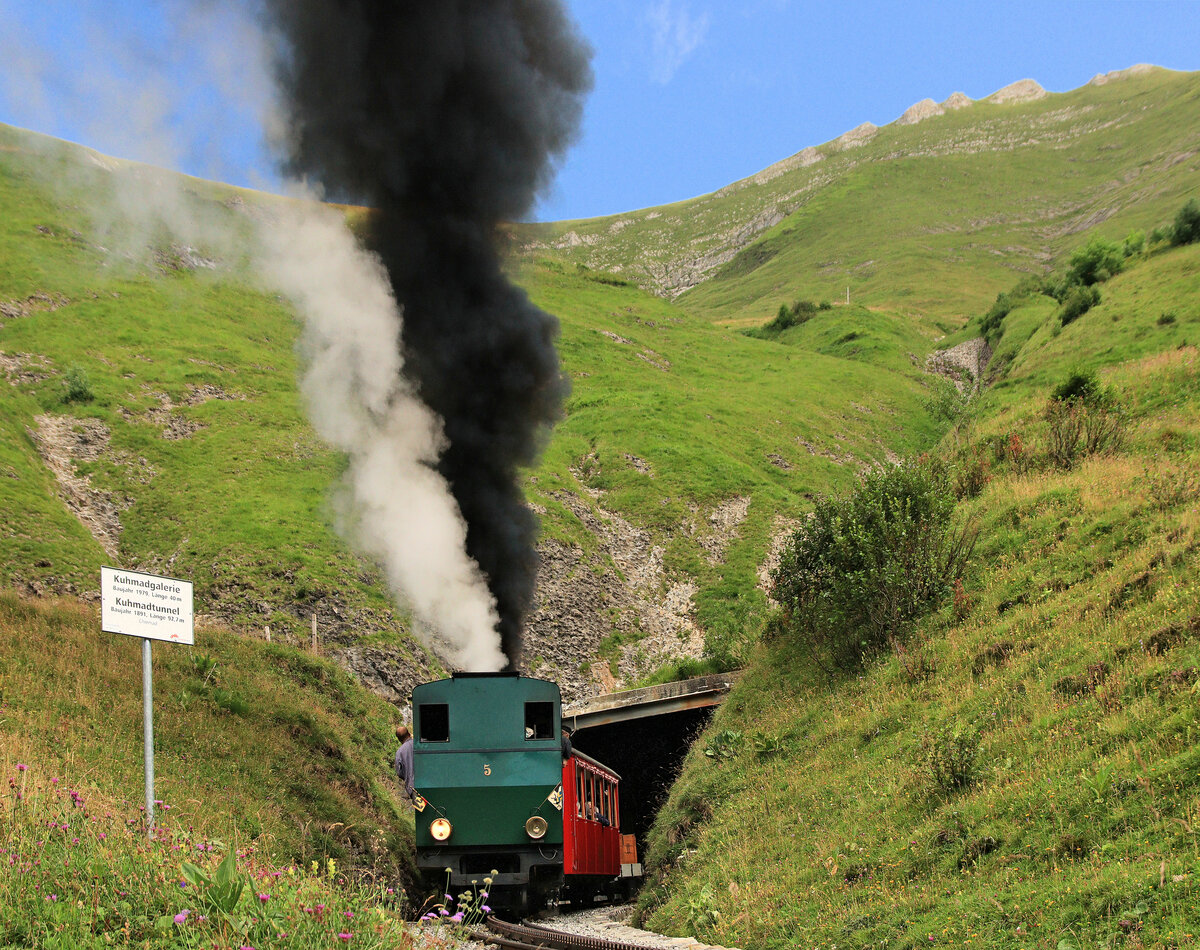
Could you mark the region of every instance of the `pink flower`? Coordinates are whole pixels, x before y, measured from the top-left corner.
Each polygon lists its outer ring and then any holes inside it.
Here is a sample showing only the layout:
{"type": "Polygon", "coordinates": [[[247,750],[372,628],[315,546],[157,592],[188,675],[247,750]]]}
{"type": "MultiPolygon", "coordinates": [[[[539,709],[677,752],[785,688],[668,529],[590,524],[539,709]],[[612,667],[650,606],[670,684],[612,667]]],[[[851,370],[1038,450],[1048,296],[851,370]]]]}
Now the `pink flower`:
{"type": "Polygon", "coordinates": [[[345,917],[349,919],[353,919],[354,915],[355,914],[351,911],[346,911],[344,914],[345,917]]]}
{"type": "Polygon", "coordinates": [[[173,919],[176,924],[184,924],[190,912],[187,908],[180,913],[175,915],[173,919]]]}
{"type": "Polygon", "coordinates": [[[259,893],[257,896],[259,901],[265,904],[272,896],[268,893],[259,893]]]}
{"type": "Polygon", "coordinates": [[[19,772],[23,772],[27,770],[27,765],[23,763],[18,763],[16,767],[19,772]]]}
{"type": "Polygon", "coordinates": [[[348,932],[341,932],[337,934],[338,939],[348,942],[352,937],[352,933],[348,932]]]}

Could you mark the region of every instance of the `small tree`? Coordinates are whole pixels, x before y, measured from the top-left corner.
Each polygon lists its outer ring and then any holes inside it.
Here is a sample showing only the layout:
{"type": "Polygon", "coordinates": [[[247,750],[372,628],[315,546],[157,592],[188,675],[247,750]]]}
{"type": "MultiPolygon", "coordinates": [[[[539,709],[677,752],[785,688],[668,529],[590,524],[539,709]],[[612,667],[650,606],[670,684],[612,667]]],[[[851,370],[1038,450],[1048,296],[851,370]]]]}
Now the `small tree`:
{"type": "Polygon", "coordinates": [[[1070,259],[1069,281],[1087,286],[1105,281],[1122,269],[1125,254],[1121,245],[1096,236],[1085,245],[1074,252],[1070,259]]]}
{"type": "Polygon", "coordinates": [[[76,363],[68,369],[63,379],[63,401],[68,403],[73,402],[89,402],[94,399],[94,395],[87,372],[76,363]]]}
{"type": "Polygon", "coordinates": [[[1047,422],[1047,454],[1054,465],[1068,470],[1079,456],[1117,451],[1124,442],[1128,426],[1128,414],[1113,387],[1103,387],[1094,371],[1076,368],[1070,371],[1065,379],[1053,391],[1043,414],[1047,422]]]}
{"type": "Polygon", "coordinates": [[[907,460],[903,464],[874,469],[862,475],[855,489],[845,496],[820,496],[811,515],[789,539],[778,567],[772,574],[773,596],[788,612],[793,633],[827,671],[856,669],[864,657],[886,646],[901,649],[911,622],[929,610],[951,592],[974,548],[974,528],[954,524],[955,496],[944,466],[907,460]]]}
{"type": "Polygon", "coordinates": [[[1065,327],[1099,303],[1101,297],[1099,289],[1093,286],[1077,286],[1067,295],[1062,304],[1059,315],[1061,325],[1065,327]]]}
{"type": "Polygon", "coordinates": [[[1171,244],[1177,246],[1186,245],[1200,240],[1200,205],[1195,198],[1191,198],[1178,212],[1171,233],[1171,244]]]}

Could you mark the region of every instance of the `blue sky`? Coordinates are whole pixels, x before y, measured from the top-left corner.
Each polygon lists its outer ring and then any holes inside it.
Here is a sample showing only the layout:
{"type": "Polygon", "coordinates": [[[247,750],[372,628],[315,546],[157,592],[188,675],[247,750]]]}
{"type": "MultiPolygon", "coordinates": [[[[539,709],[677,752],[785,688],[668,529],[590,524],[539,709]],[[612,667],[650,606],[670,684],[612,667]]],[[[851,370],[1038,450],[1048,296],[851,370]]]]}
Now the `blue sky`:
{"type": "MultiPolygon", "coordinates": [[[[1032,78],[1054,93],[1076,88],[1096,74],[1145,62],[1183,70],[1200,69],[1200,3],[1123,0],[964,3],[802,2],[795,0],[568,0],[568,7],[595,51],[595,88],[587,102],[582,133],[535,214],[545,220],[612,213],[684,199],[713,190],[800,150],[829,140],[865,121],[885,125],[921,98],[943,99],[958,90],[978,99],[1017,79],[1032,78]]],[[[84,143],[101,151],[254,187],[275,187],[278,182],[262,125],[271,92],[260,67],[262,36],[224,0],[0,0],[0,121],[84,143]]]]}

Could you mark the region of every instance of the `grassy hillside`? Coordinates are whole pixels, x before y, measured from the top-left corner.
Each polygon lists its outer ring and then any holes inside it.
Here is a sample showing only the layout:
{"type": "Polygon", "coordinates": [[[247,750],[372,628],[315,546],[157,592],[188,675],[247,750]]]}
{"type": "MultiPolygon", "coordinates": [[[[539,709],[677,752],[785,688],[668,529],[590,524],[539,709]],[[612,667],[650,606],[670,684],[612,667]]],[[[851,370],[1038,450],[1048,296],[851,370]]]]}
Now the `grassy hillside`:
{"type": "MultiPolygon", "coordinates": [[[[191,578],[200,612],[295,643],[306,640],[312,614],[326,645],[348,656],[396,699],[438,665],[409,637],[407,617],[393,608],[375,569],[334,533],[329,498],[344,461],[315,438],[297,391],[296,319],[277,297],[261,291],[236,242],[250,240],[252,222],[280,199],[164,175],[11,129],[0,129],[0,349],[7,381],[0,404],[4,440],[0,502],[5,540],[0,581],[32,592],[94,592],[101,562],[191,578]],[[162,216],[189,219],[194,246],[166,228],[162,216]],[[68,394],[68,379],[87,380],[80,400],[68,394]]],[[[544,511],[544,540],[576,550],[612,591],[636,585],[595,528],[618,515],[663,552],[663,571],[631,603],[614,596],[594,635],[634,645],[644,636],[643,614],[674,585],[694,587],[691,612],[727,664],[755,630],[765,604],[755,574],[781,518],[794,517],[814,490],[850,479],[855,467],[928,447],[938,432],[921,410],[926,379],[903,351],[924,354],[941,330],[922,321],[849,310],[828,321],[829,346],[786,348],[728,333],[611,275],[543,259],[524,261],[519,276],[536,301],[561,318],[561,359],[575,386],[567,411],[528,487],[530,502],[544,511]],[[741,502],[743,519],[716,541],[709,516],[741,502]],[[879,340],[865,348],[866,321],[879,340]]],[[[558,629],[534,617],[528,663],[537,669],[558,629]]],[[[578,580],[571,575],[551,615],[574,609],[578,580]]],[[[559,665],[585,668],[597,643],[588,641],[559,665]]],[[[638,668],[654,668],[653,653],[638,668]]]]}
{"type": "Polygon", "coordinates": [[[946,456],[982,465],[988,481],[962,512],[979,526],[979,544],[961,596],[919,626],[911,656],[875,658],[860,676],[829,679],[788,631],[770,639],[696,748],[657,823],[649,858],[653,882],[641,906],[652,926],[744,947],[910,947],[934,945],[1013,947],[1192,946],[1200,933],[1200,761],[1195,750],[1200,721],[1200,592],[1196,570],[1200,533],[1200,306],[1200,246],[1160,252],[1106,283],[1103,304],[1061,329],[1055,305],[1037,298],[1005,319],[1000,349],[1016,339],[1008,376],[980,399],[968,424],[943,446],[946,456]],[[1045,408],[1052,389],[1077,369],[1097,371],[1129,413],[1128,441],[1114,452],[1082,457],[1065,470],[1048,462],[1045,408]],[[948,770],[963,776],[962,788],[936,782],[948,770]]]}
{"type": "Polygon", "coordinates": [[[546,224],[528,235],[529,243],[590,267],[610,270],[675,297],[691,312],[727,324],[763,323],[784,303],[800,297],[838,301],[850,290],[852,302],[932,316],[958,317],[981,308],[1024,273],[1038,273],[1077,243],[1079,233],[1094,227],[1119,240],[1133,227],[1148,229],[1165,220],[1200,183],[1196,114],[1200,93],[1200,75],[1158,69],[1026,102],[979,101],[914,124],[889,124],[863,140],[825,143],[707,196],[667,206],[594,219],[546,224]]]}
{"type": "Polygon", "coordinates": [[[857,467],[928,447],[938,431],[922,409],[927,381],[903,352],[928,350],[937,330],[885,314],[839,311],[826,322],[834,339],[859,335],[857,343],[901,337],[901,347],[788,347],[722,331],[670,304],[609,277],[541,261],[522,273],[535,301],[563,318],[562,358],[572,377],[573,393],[542,464],[531,480],[529,498],[547,510],[543,531],[591,551],[597,543],[578,515],[578,505],[614,513],[647,530],[664,549],[666,576],[696,580],[696,617],[709,634],[710,650],[738,652],[758,628],[765,603],[756,572],[782,518],[797,517],[815,490],[849,481],[857,467]],[[740,497],[750,501],[745,518],[718,559],[703,544],[711,530],[706,515],[722,503],[740,497]]]}
{"type": "Polygon", "coordinates": [[[155,921],[188,908],[203,912],[200,894],[180,892],[181,860],[207,865],[236,850],[260,892],[285,890],[273,869],[320,864],[319,880],[292,879],[289,888],[334,905],[363,898],[353,889],[339,893],[326,871],[330,857],[349,881],[366,879],[397,892],[412,879],[412,812],[404,813],[390,767],[395,711],[332,664],[287,646],[244,639],[223,628],[201,626],[193,648],[159,644],[154,647],[156,824],[161,828],[154,847],[145,847],[142,753],[141,647],[137,639],[100,633],[99,610],[71,600],[28,601],[3,592],[0,596],[0,774],[8,785],[0,803],[0,851],[12,859],[0,863],[0,944],[30,946],[104,946],[116,941],[178,945],[155,921]]]}

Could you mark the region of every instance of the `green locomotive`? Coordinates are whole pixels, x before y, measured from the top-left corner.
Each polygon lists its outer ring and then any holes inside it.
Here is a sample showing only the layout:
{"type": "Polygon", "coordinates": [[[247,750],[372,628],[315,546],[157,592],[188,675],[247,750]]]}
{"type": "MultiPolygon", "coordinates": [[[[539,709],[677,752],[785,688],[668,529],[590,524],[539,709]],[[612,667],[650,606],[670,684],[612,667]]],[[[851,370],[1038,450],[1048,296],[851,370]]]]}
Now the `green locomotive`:
{"type": "Polygon", "coordinates": [[[561,886],[563,878],[563,761],[568,750],[561,737],[561,693],[556,683],[510,673],[459,673],[450,678],[421,685],[413,689],[413,773],[417,795],[416,834],[417,864],[429,877],[456,890],[492,877],[492,902],[523,908],[561,886]]]}

